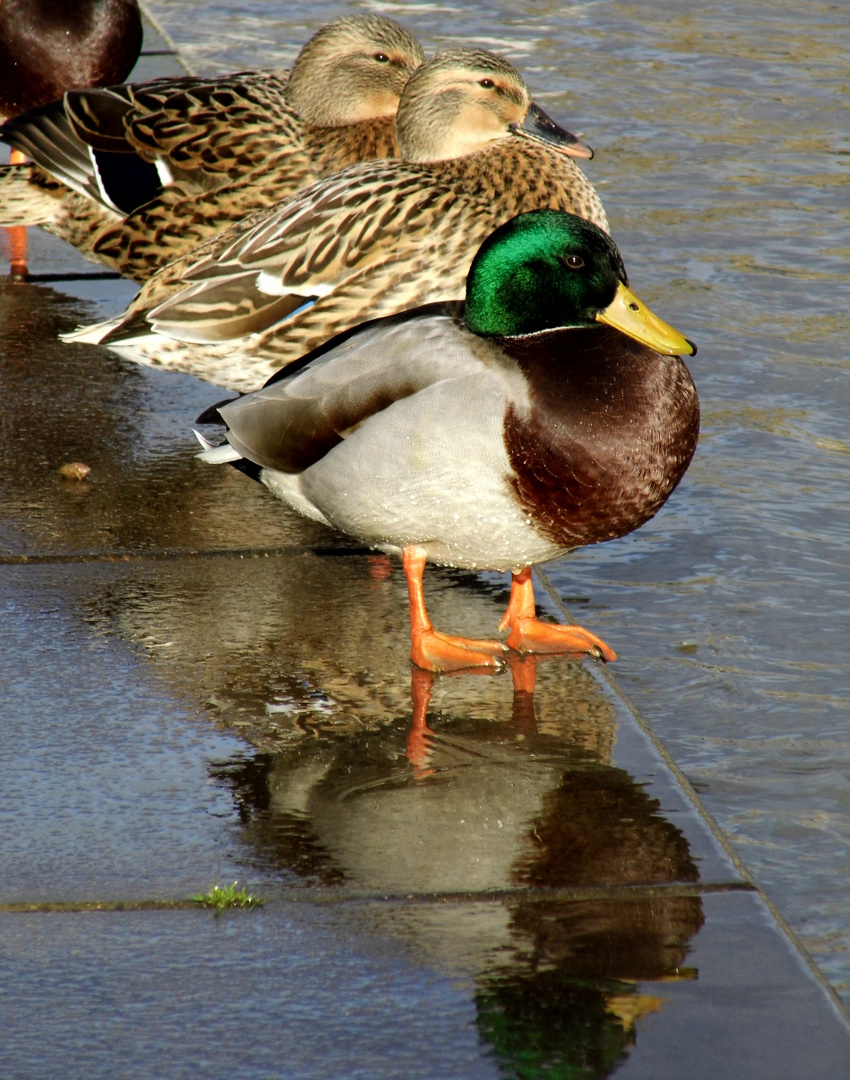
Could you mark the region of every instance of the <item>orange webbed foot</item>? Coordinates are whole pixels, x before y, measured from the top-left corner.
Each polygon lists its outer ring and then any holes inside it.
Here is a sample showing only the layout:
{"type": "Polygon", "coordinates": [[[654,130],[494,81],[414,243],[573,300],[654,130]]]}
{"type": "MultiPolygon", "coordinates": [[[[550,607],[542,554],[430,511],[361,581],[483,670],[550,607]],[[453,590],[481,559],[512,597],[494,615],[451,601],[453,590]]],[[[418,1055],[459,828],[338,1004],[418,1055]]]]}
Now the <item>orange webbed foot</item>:
{"type": "Polygon", "coordinates": [[[418,667],[431,672],[455,671],[472,668],[482,668],[490,670],[501,670],[504,666],[503,656],[507,650],[502,642],[466,638],[444,634],[432,628],[424,628],[412,632],[411,662],[418,667]]]}
{"type": "Polygon", "coordinates": [[[611,662],[617,660],[617,654],[598,637],[580,626],[544,623],[536,615],[530,567],[512,575],[511,594],[507,610],[499,624],[499,630],[511,629],[507,641],[508,647],[520,653],[547,654],[563,653],[586,654],[611,662]]]}
{"type": "Polygon", "coordinates": [[[543,622],[534,617],[518,618],[510,624],[510,633],[507,640],[508,647],[520,653],[545,654],[561,653],[588,654],[608,662],[617,661],[617,655],[609,646],[596,635],[577,625],[553,624],[543,622]]]}
{"type": "Polygon", "coordinates": [[[403,549],[403,564],[408,586],[412,650],[409,659],[416,666],[430,672],[445,672],[469,669],[499,670],[505,665],[501,657],[506,651],[506,647],[502,642],[472,639],[448,635],[434,630],[426,611],[422,587],[422,578],[426,561],[426,554],[423,548],[413,545],[403,549]]]}

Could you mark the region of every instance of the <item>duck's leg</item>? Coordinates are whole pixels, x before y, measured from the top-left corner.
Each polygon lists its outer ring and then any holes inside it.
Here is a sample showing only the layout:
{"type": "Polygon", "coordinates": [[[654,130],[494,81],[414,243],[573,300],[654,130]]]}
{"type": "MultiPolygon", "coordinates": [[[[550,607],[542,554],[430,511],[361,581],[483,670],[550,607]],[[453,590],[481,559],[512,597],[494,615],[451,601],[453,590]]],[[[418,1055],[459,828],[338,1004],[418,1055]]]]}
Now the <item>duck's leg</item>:
{"type": "Polygon", "coordinates": [[[588,653],[610,662],[617,659],[617,654],[598,637],[579,626],[544,623],[536,618],[532,579],[530,566],[512,575],[511,594],[507,610],[499,625],[500,630],[511,628],[507,643],[510,648],[522,653],[588,653]]]}
{"type": "Polygon", "coordinates": [[[422,581],[426,560],[426,553],[421,547],[412,546],[403,549],[403,565],[408,585],[412,647],[410,657],[413,664],[428,671],[440,672],[479,667],[495,669],[504,666],[500,658],[506,648],[501,642],[470,639],[442,634],[434,629],[426,611],[422,586],[422,581]]]}
{"type": "MultiPolygon", "coordinates": [[[[27,245],[27,231],[25,226],[18,225],[7,227],[7,232],[11,254],[10,275],[16,279],[26,278],[28,272],[26,259],[27,245]]],[[[26,162],[26,155],[15,149],[11,149],[9,161],[10,165],[22,164],[26,162]]]]}

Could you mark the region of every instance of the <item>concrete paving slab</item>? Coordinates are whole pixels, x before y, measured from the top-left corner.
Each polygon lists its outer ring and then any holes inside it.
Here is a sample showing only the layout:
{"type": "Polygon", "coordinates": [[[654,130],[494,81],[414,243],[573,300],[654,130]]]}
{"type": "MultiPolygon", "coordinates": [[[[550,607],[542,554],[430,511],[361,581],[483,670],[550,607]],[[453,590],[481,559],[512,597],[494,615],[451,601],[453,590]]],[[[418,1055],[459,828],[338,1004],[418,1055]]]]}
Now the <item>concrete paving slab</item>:
{"type": "MultiPolygon", "coordinates": [[[[517,691],[510,676],[443,679],[434,684],[427,730],[414,726],[401,575],[376,597],[370,593],[369,557],[297,553],[260,559],[224,558],[8,564],[0,568],[0,648],[16,660],[1,703],[3,756],[15,764],[0,796],[18,840],[3,852],[2,900],[184,896],[216,877],[239,876],[239,861],[258,862],[276,885],[344,883],[346,895],[459,893],[529,887],[587,888],[700,882],[703,886],[740,885],[745,880],[627,712],[583,664],[563,660],[537,665],[536,692],[517,691]],[[251,807],[238,767],[218,771],[250,823],[240,852],[220,836],[221,794],[212,799],[202,762],[234,759],[246,750],[244,738],[270,755],[266,766],[253,768],[260,801],[251,807]],[[348,631],[356,617],[374,623],[369,637],[348,631]],[[308,602],[315,622],[300,636],[296,627],[308,602]],[[274,838],[289,835],[290,848],[277,848],[274,838]],[[339,602],[351,611],[349,621],[337,616],[339,602]]],[[[495,620],[499,597],[465,590],[449,578],[435,594],[434,612],[455,610],[458,602],[495,620]]]]}
{"type": "Polygon", "coordinates": [[[235,913],[219,918],[205,912],[1,916],[4,1025],[0,1041],[0,1073],[9,1080],[33,1076],[282,1077],[496,1077],[498,1069],[481,1053],[469,989],[418,963],[399,946],[386,943],[379,949],[355,930],[342,928],[337,913],[300,905],[283,910],[235,913]]]}
{"type": "Polygon", "coordinates": [[[826,1005],[821,985],[775,921],[761,897],[753,894],[730,893],[703,897],[705,924],[695,939],[687,962],[699,973],[697,979],[672,981],[656,987],[642,982],[640,991],[664,997],[663,1004],[639,1026],[636,1048],[616,1074],[631,1079],[687,1076],[695,1080],[717,1080],[724,1077],[737,1078],[821,1077],[832,1080],[850,1075],[846,1020],[839,1005],[826,1005]]]}
{"type": "MultiPolygon", "coordinates": [[[[66,295],[63,288],[25,284],[4,286],[3,299],[5,317],[0,325],[0,348],[6,360],[0,373],[2,391],[16,402],[14,417],[8,414],[0,454],[4,463],[0,487],[5,512],[0,531],[0,552],[9,555],[51,555],[129,553],[176,548],[270,546],[307,537],[329,539],[328,531],[282,515],[257,485],[243,484],[232,471],[204,468],[194,460],[196,443],[191,427],[200,410],[229,394],[194,379],[127,365],[99,347],[61,343],[57,335],[92,318],[91,305],[66,295]],[[93,471],[83,484],[65,481],[56,470],[69,461],[84,461],[93,471]],[[215,520],[206,517],[200,534],[193,527],[198,498],[215,520]],[[237,503],[227,503],[220,485],[235,492],[237,503]],[[163,513],[163,505],[182,512],[163,513]]],[[[100,290],[126,282],[82,282],[100,290]]]]}
{"type": "Polygon", "coordinates": [[[478,949],[463,950],[465,928],[498,924],[506,917],[498,904],[429,905],[287,904],[250,912],[144,912],[0,915],[3,948],[0,965],[4,1020],[0,1044],[0,1072],[10,1080],[34,1076],[187,1076],[412,1078],[577,1075],[679,1080],[682,1075],[708,1080],[797,1080],[802,1076],[834,1080],[850,1071],[846,1031],[753,894],[704,897],[706,922],[678,979],[634,979],[627,972],[645,971],[653,956],[632,947],[575,953],[583,931],[600,941],[621,916],[596,903],[592,913],[561,910],[552,935],[551,905],[520,903],[511,913],[521,948],[513,955],[493,949],[482,967],[478,949]],[[457,948],[449,961],[441,954],[449,921],[457,948]]]}
{"type": "Polygon", "coordinates": [[[213,786],[206,761],[235,756],[242,746],[165,693],[125,647],[92,634],[67,602],[73,598],[60,586],[51,593],[33,580],[32,569],[0,572],[0,650],[7,659],[0,702],[0,745],[6,765],[0,787],[0,896],[3,902],[182,898],[208,888],[217,878],[230,883],[244,871],[227,822],[232,816],[232,802],[225,791],[213,786]]]}

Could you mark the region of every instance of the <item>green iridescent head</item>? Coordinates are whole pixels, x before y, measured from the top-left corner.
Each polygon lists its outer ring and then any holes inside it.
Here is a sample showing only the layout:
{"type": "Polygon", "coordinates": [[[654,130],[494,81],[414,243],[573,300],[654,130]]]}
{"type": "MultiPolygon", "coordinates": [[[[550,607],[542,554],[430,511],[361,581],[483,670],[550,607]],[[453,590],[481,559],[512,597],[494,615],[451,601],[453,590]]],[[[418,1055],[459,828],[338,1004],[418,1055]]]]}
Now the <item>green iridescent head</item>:
{"type": "Polygon", "coordinates": [[[525,335],[556,328],[588,327],[603,321],[660,352],[675,355],[695,353],[695,347],[677,331],[656,317],[629,289],[627,275],[619,251],[610,236],[589,221],[561,211],[544,209],[522,214],[500,227],[484,242],[475,257],[468,276],[465,319],[468,329],[480,336],[492,337],[525,335]]]}

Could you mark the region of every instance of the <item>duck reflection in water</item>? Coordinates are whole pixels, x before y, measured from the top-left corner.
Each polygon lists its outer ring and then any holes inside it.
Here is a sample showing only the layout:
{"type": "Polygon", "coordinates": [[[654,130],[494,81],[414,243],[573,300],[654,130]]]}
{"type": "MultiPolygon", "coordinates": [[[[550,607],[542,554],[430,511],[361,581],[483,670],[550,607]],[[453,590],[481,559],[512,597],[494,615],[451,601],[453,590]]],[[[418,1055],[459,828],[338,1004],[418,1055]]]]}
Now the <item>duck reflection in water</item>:
{"type": "MultiPolygon", "coordinates": [[[[412,710],[411,725],[407,741],[407,757],[417,771],[414,775],[428,775],[427,767],[431,752],[430,739],[435,733],[427,726],[427,713],[431,700],[435,678],[432,673],[414,667],[411,671],[411,692],[412,710]]],[[[534,734],[536,730],[536,717],[534,707],[534,692],[536,684],[538,658],[533,655],[509,655],[507,663],[510,670],[513,686],[512,726],[518,734],[534,734]]],[[[576,654],[574,659],[579,659],[581,654],[576,654]]]]}
{"type": "Polygon", "coordinates": [[[690,940],[703,923],[701,900],[692,887],[699,875],[683,834],[659,812],[658,803],[623,770],[609,763],[615,714],[585,667],[563,660],[528,657],[514,664],[511,718],[496,723],[486,709],[479,715],[469,686],[481,679],[412,672],[412,714],[360,735],[303,739],[286,751],[219,767],[239,800],[247,837],[266,862],[311,883],[352,894],[401,900],[370,910],[370,931],[411,941],[420,960],[472,980],[479,1032],[506,1076],[608,1076],[636,1041],[636,1024],[661,1004],[664,988],[637,986],[694,976],[685,965],[690,940]],[[543,681],[539,723],[534,688],[539,664],[574,686],[576,711],[554,721],[545,698],[548,678],[543,681]],[[460,692],[465,693],[466,708],[430,708],[460,692]]]}

